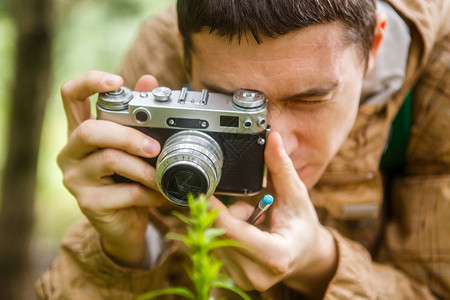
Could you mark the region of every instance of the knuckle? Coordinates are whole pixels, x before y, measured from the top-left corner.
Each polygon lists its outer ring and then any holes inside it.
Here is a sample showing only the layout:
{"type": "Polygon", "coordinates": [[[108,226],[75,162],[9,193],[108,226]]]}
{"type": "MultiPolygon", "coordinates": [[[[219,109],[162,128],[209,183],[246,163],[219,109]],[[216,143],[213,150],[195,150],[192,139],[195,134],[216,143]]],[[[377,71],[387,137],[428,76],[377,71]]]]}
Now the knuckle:
{"type": "Polygon", "coordinates": [[[248,292],[254,290],[254,286],[252,286],[250,282],[246,282],[238,281],[236,280],[235,284],[241,289],[244,291],[248,292]]]}
{"type": "Polygon", "coordinates": [[[69,190],[69,191],[71,190],[70,187],[71,182],[67,176],[65,175],[67,174],[64,174],[62,180],[63,186],[69,190]]]}
{"type": "Polygon", "coordinates": [[[84,142],[85,143],[89,143],[92,137],[93,131],[95,126],[94,121],[95,120],[86,120],[79,125],[76,130],[76,134],[80,140],[84,142]]]}
{"type": "Polygon", "coordinates": [[[143,186],[137,183],[135,184],[130,184],[129,191],[128,189],[129,194],[129,198],[132,200],[136,200],[141,198],[142,197],[144,193],[144,189],[143,186]]]}
{"type": "Polygon", "coordinates": [[[76,197],[76,196],[80,194],[80,190],[82,189],[80,186],[80,175],[77,169],[75,168],[69,168],[63,172],[62,181],[62,182],[64,186],[70,193],[76,197]]]}
{"type": "Polygon", "coordinates": [[[288,261],[285,257],[281,257],[279,258],[273,259],[269,259],[267,263],[268,267],[272,270],[272,272],[279,276],[287,273],[289,269],[289,265],[288,261]]]}
{"type": "Polygon", "coordinates": [[[95,211],[96,211],[97,208],[95,199],[99,199],[97,198],[96,198],[94,193],[85,191],[78,194],[76,197],[77,202],[80,209],[84,214],[88,215],[95,211]]]}
{"type": "Polygon", "coordinates": [[[254,289],[259,292],[263,292],[267,290],[269,288],[265,286],[267,285],[263,285],[259,283],[254,283],[253,286],[254,284],[254,289]]]}
{"type": "Polygon", "coordinates": [[[61,87],[60,89],[60,93],[63,99],[63,100],[68,97],[71,93],[72,92],[73,80],[67,80],[69,81],[64,82],[61,87]]]}
{"type": "Polygon", "coordinates": [[[145,165],[145,171],[144,175],[147,182],[153,186],[156,186],[156,171],[154,167],[149,164],[145,163],[148,165],[145,165]]]}
{"type": "Polygon", "coordinates": [[[72,185],[75,180],[76,176],[75,177],[75,172],[71,171],[67,171],[63,173],[63,182],[64,186],[70,190],[72,185]]]}
{"type": "Polygon", "coordinates": [[[275,283],[271,283],[267,278],[264,278],[264,276],[259,276],[251,275],[251,277],[249,277],[249,280],[256,291],[261,292],[263,292],[267,290],[273,286],[274,284],[275,283]]]}
{"type": "Polygon", "coordinates": [[[65,148],[58,153],[56,161],[57,161],[57,164],[60,169],[63,170],[66,164],[66,153],[65,148]]]}
{"type": "Polygon", "coordinates": [[[130,128],[126,127],[125,127],[123,131],[123,140],[125,144],[125,147],[129,148],[134,147],[135,147],[135,145],[139,144],[137,141],[137,136],[135,131],[130,128]]]}
{"type": "Polygon", "coordinates": [[[107,149],[103,149],[101,153],[102,158],[101,158],[105,165],[114,170],[117,164],[117,163],[120,159],[120,154],[118,150],[111,148],[105,148],[107,149]]]}

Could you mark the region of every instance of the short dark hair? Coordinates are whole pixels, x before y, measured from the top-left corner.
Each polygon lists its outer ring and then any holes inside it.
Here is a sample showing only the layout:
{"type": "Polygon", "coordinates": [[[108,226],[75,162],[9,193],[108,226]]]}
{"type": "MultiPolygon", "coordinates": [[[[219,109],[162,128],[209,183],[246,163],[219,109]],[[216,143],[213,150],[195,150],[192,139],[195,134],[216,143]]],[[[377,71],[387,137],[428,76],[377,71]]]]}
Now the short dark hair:
{"type": "Polygon", "coordinates": [[[177,6],[178,16],[178,26],[184,41],[185,54],[187,59],[192,48],[191,36],[205,28],[209,28],[210,33],[215,33],[221,36],[229,37],[230,41],[236,37],[240,43],[242,37],[251,34],[257,43],[261,43],[263,37],[275,38],[311,25],[325,23],[338,22],[342,24],[346,30],[346,38],[350,41],[356,43],[366,60],[373,43],[376,20],[376,0],[178,0],[177,6]]]}

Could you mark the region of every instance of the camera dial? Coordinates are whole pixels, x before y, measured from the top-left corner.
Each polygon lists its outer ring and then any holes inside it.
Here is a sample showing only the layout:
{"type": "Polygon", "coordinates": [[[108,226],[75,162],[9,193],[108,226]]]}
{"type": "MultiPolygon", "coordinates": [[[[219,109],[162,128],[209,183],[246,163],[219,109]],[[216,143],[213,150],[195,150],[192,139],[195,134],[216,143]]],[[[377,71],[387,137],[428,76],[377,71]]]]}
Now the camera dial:
{"type": "Polygon", "coordinates": [[[255,90],[239,89],[241,90],[239,90],[233,94],[233,103],[237,106],[242,109],[242,108],[247,109],[258,108],[262,106],[266,103],[266,98],[264,94],[262,92],[255,90]]]}
{"type": "Polygon", "coordinates": [[[156,101],[164,102],[170,100],[170,97],[172,93],[172,91],[170,88],[166,87],[158,87],[154,89],[153,89],[152,93],[156,101]]]}
{"type": "Polygon", "coordinates": [[[113,91],[99,94],[98,105],[102,108],[115,111],[120,110],[126,109],[128,107],[128,103],[132,100],[133,94],[131,90],[125,87],[120,88],[120,89],[113,91]]]}

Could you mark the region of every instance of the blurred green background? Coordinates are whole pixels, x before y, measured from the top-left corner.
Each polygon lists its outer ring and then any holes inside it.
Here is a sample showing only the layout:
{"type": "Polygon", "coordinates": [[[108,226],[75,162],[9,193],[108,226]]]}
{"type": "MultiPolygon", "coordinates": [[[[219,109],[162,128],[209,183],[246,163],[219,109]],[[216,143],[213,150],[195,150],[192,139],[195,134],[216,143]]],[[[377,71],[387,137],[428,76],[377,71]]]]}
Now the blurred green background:
{"type": "MultiPolygon", "coordinates": [[[[62,175],[56,163],[56,156],[66,142],[66,121],[58,90],[64,82],[80,75],[89,70],[99,70],[117,73],[121,60],[134,38],[141,22],[148,17],[164,9],[174,2],[173,0],[55,0],[55,28],[53,44],[53,69],[51,94],[45,116],[40,149],[35,214],[34,236],[31,251],[49,259],[55,255],[61,237],[68,227],[82,216],[75,201],[62,185],[62,175]]],[[[11,89],[14,71],[15,39],[16,34],[13,20],[4,1],[0,1],[0,146],[0,170],[4,170],[8,119],[9,115],[11,89]]]]}

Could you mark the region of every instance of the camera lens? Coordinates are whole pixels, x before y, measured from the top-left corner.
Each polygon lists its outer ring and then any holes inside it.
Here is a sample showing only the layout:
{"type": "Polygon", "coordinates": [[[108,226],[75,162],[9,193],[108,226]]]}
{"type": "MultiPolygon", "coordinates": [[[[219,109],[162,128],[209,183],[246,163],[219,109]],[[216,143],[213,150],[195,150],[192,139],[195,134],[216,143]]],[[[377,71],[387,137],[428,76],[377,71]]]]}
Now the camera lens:
{"type": "Polygon", "coordinates": [[[167,140],[158,158],[156,166],[157,173],[156,180],[161,193],[169,200],[174,203],[180,205],[188,205],[188,194],[190,193],[196,196],[203,193],[207,197],[211,196],[220,180],[223,161],[223,156],[222,151],[217,143],[212,137],[205,133],[198,131],[188,130],[176,133],[167,140]]]}
{"type": "Polygon", "coordinates": [[[161,179],[161,186],[166,196],[172,201],[178,204],[183,205],[187,204],[187,195],[190,193],[197,197],[200,193],[206,194],[208,189],[208,182],[206,174],[193,166],[185,164],[180,164],[169,167],[161,179]]]}

